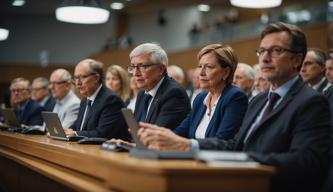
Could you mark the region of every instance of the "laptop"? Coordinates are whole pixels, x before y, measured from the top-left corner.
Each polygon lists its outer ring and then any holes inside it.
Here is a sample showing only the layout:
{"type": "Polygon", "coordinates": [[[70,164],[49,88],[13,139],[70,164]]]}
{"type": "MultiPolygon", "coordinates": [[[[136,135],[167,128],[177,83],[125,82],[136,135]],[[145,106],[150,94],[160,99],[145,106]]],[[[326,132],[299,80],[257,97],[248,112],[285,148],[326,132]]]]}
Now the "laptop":
{"type": "Polygon", "coordinates": [[[22,129],[20,124],[16,116],[15,110],[12,108],[4,108],[0,110],[4,118],[5,123],[8,127],[8,129],[9,131],[20,132],[22,129]]]}
{"type": "Polygon", "coordinates": [[[77,141],[81,139],[85,138],[85,136],[67,136],[63,128],[60,120],[57,113],[43,111],[42,114],[42,116],[46,125],[47,129],[49,133],[49,137],[53,139],[65,141],[77,141]]]}
{"type": "MultiPolygon", "coordinates": [[[[140,140],[137,135],[139,129],[139,125],[135,118],[131,109],[127,108],[122,108],[121,111],[129,128],[131,128],[131,132],[130,133],[133,139],[136,144],[136,147],[130,149],[129,151],[132,156],[147,158],[152,159],[194,159],[194,152],[190,152],[168,151],[161,151],[161,152],[149,150],[147,148],[140,140]]],[[[112,147],[108,146],[108,142],[102,145],[102,149],[111,150],[112,147]]],[[[130,148],[128,146],[124,146],[125,150],[126,149],[130,148]]]]}

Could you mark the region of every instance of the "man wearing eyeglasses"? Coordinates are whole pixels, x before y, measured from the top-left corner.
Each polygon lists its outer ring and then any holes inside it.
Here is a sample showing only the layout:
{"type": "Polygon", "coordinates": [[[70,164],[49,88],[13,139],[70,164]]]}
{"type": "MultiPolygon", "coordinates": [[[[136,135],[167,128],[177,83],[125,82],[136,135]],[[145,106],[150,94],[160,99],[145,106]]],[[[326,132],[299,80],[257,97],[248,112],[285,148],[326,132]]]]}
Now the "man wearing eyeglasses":
{"type": "Polygon", "coordinates": [[[55,104],[55,102],[53,98],[50,94],[49,87],[48,89],[49,82],[46,78],[42,77],[38,77],[33,80],[32,85],[31,94],[31,98],[36,101],[48,111],[52,111],[55,104]]]}
{"type": "MultiPolygon", "coordinates": [[[[327,99],[321,94],[310,88],[298,75],[301,66],[307,51],[306,37],[299,27],[279,22],[268,25],[261,34],[261,42],[257,53],[264,78],[268,80],[271,84],[270,90],[256,96],[249,104],[248,110],[245,116],[240,130],[233,140],[222,140],[215,138],[197,139],[199,149],[244,151],[250,158],[263,164],[274,166],[276,169],[276,173],[271,179],[271,187],[270,191],[321,191],[328,168],[329,156],[329,150],[331,146],[331,121],[329,105],[327,99]]],[[[185,149],[192,148],[192,146],[182,146],[187,144],[178,143],[181,149],[185,149]]]]}
{"type": "Polygon", "coordinates": [[[189,99],[184,88],[183,88],[174,80],[167,76],[167,70],[168,60],[166,52],[157,44],[153,43],[145,43],[136,47],[129,55],[131,64],[128,68],[128,72],[132,74],[139,88],[143,90],[138,93],[134,115],[138,121],[147,122],[155,124],[173,129],[180,124],[180,122],[184,119],[191,108],[189,99]]]}
{"type": "Polygon", "coordinates": [[[66,70],[64,69],[55,69],[57,70],[53,71],[50,77],[49,86],[52,96],[56,101],[56,103],[53,109],[53,112],[56,112],[58,115],[62,125],[65,128],[70,127],[74,123],[77,118],[79,110],[80,104],[80,100],[75,94],[72,90],[72,77],[70,73],[66,70]]]}
{"type": "Polygon", "coordinates": [[[30,81],[23,78],[16,78],[11,84],[10,88],[11,96],[11,101],[12,103],[15,107],[15,112],[19,122],[22,125],[42,125],[43,123],[43,119],[41,115],[41,111],[45,111],[46,110],[35,101],[31,99],[31,85],[30,81]]]}
{"type": "Polygon", "coordinates": [[[124,104],[120,98],[114,93],[103,85],[104,79],[103,64],[92,59],[84,59],[76,65],[73,79],[78,90],[85,98],[81,100],[78,117],[73,125],[65,129],[66,134],[71,135],[79,135],[89,137],[116,138],[128,140],[129,135],[126,124],[122,116],[120,111],[124,104]]]}

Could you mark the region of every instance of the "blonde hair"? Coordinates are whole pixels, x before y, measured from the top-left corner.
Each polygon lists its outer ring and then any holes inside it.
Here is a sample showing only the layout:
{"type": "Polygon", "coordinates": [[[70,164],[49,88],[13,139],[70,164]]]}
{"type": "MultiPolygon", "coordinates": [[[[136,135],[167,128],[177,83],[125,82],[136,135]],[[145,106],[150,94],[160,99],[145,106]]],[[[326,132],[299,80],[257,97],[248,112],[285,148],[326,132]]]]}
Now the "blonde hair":
{"type": "Polygon", "coordinates": [[[107,70],[107,72],[109,72],[114,75],[119,77],[121,85],[120,91],[120,95],[119,95],[124,102],[130,97],[130,93],[129,78],[127,71],[120,66],[118,65],[111,65],[107,70]]]}
{"type": "Polygon", "coordinates": [[[221,67],[225,68],[228,67],[230,68],[230,73],[226,80],[226,83],[230,84],[233,80],[234,73],[236,69],[238,63],[238,59],[236,54],[234,50],[228,45],[216,44],[211,44],[206,46],[200,50],[197,56],[197,59],[200,60],[202,56],[208,53],[214,53],[221,67]]]}

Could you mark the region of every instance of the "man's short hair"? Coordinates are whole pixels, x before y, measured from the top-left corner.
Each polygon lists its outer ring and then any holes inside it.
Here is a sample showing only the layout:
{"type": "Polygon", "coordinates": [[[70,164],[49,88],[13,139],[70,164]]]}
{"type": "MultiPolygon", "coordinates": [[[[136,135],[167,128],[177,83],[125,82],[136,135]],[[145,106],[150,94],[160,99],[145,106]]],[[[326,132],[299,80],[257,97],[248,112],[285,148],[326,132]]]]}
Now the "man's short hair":
{"type": "Polygon", "coordinates": [[[23,87],[29,91],[31,91],[32,87],[31,86],[31,82],[28,80],[24,78],[20,77],[18,78],[14,78],[16,79],[12,80],[11,85],[10,87],[14,86],[12,85],[19,82],[23,82],[25,87],[23,87]]]}
{"type": "Polygon", "coordinates": [[[315,58],[314,58],[316,62],[320,65],[325,66],[325,63],[327,59],[327,54],[322,50],[318,48],[309,48],[307,52],[307,53],[309,52],[313,52],[315,56],[315,58]]]}
{"type": "Polygon", "coordinates": [[[42,86],[42,88],[48,88],[49,82],[47,78],[43,77],[38,77],[34,79],[33,82],[33,83],[36,82],[41,82],[42,86]]]}
{"type": "Polygon", "coordinates": [[[93,59],[86,59],[86,63],[87,61],[91,72],[94,73],[98,74],[100,77],[100,78],[99,82],[102,83],[104,82],[104,67],[103,69],[104,64],[101,62],[97,61],[93,59]]]}
{"type": "MultiPolygon", "coordinates": [[[[291,39],[290,44],[290,49],[298,53],[302,53],[303,54],[302,63],[301,61],[302,64],[306,55],[307,49],[307,44],[306,37],[302,30],[298,27],[295,25],[285,23],[281,22],[276,22],[278,23],[273,23],[268,25],[262,32],[261,35],[261,39],[262,39],[267,35],[273,33],[282,32],[286,32],[290,35],[291,39]]],[[[299,68],[300,70],[301,66],[301,64],[299,68]]]]}
{"type": "Polygon", "coordinates": [[[243,69],[245,73],[246,79],[249,79],[254,80],[255,78],[255,71],[253,67],[252,67],[248,64],[242,63],[238,63],[237,68],[242,69],[243,69]]]}
{"type": "Polygon", "coordinates": [[[132,51],[129,56],[131,60],[134,57],[144,54],[146,54],[150,55],[150,60],[155,64],[163,64],[166,68],[168,65],[168,59],[167,54],[161,46],[156,43],[145,43],[138,46],[134,49],[132,51]]]}

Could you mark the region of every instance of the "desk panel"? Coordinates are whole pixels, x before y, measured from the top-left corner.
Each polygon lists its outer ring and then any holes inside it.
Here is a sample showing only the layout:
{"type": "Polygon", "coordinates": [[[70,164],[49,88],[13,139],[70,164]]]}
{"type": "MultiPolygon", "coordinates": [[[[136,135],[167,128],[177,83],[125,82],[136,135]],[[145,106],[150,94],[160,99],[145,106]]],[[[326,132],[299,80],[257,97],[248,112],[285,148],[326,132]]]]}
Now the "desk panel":
{"type": "MultiPolygon", "coordinates": [[[[81,145],[74,142],[68,142],[53,140],[45,136],[35,135],[25,135],[0,131],[0,152],[1,156],[29,169],[63,186],[76,191],[152,191],[156,192],[173,191],[253,191],[257,192],[269,190],[269,178],[274,172],[274,168],[262,165],[254,167],[229,166],[211,167],[203,163],[192,160],[152,160],[129,157],[127,153],[118,153],[101,150],[99,145],[81,145]]],[[[4,160],[0,163],[2,163],[9,162],[4,160]]]]}

